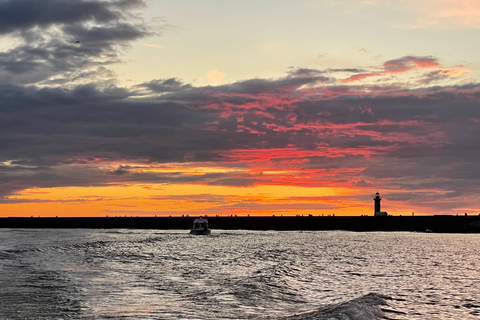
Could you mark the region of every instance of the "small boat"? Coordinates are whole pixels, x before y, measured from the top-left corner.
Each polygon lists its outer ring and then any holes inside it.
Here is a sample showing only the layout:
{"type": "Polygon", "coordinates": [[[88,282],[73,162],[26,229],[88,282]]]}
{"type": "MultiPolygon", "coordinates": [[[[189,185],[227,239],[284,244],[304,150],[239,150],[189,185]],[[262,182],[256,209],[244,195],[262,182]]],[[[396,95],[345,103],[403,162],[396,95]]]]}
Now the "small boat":
{"type": "Polygon", "coordinates": [[[193,223],[193,227],[190,232],[190,234],[197,235],[207,235],[211,233],[211,231],[209,228],[208,220],[204,218],[196,218],[193,223]]]}

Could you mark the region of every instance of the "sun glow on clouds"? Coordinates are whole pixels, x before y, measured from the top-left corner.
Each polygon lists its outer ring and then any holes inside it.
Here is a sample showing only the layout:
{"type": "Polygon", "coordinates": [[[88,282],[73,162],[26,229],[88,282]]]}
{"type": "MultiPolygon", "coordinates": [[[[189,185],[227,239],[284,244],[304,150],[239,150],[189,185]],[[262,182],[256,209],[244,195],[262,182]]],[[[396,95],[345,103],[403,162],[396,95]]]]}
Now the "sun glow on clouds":
{"type": "Polygon", "coordinates": [[[353,197],[351,189],[320,187],[314,188],[282,185],[266,186],[257,186],[249,188],[240,188],[204,185],[200,184],[170,184],[166,185],[148,184],[134,185],[99,187],[75,187],[32,189],[24,190],[8,198],[8,204],[4,206],[10,213],[23,212],[22,215],[47,216],[83,216],[86,209],[91,216],[123,216],[128,215],[149,216],[156,215],[160,216],[186,214],[193,216],[200,215],[219,215],[242,214],[246,215],[297,214],[313,214],[317,215],[334,213],[348,215],[357,214],[351,210],[352,204],[362,207],[362,203],[353,197]]]}
{"type": "MultiPolygon", "coordinates": [[[[127,164],[112,166],[106,164],[99,164],[98,169],[105,172],[107,181],[103,182],[103,186],[74,187],[32,188],[21,190],[3,199],[4,211],[14,215],[55,216],[81,216],[85,214],[96,216],[120,216],[177,215],[182,214],[197,215],[201,214],[214,215],[247,214],[252,215],[333,214],[355,214],[351,209],[353,205],[359,209],[363,205],[352,195],[355,191],[350,187],[345,189],[340,183],[336,186],[324,186],[320,183],[313,185],[310,177],[304,175],[315,175],[317,170],[289,170],[268,169],[268,164],[261,173],[255,164],[251,167],[233,166],[217,166],[213,164],[201,166],[195,163],[171,164],[157,165],[127,164]],[[234,185],[218,185],[224,182],[199,178],[212,175],[219,174],[231,179],[252,179],[245,187],[234,185]],[[151,175],[146,180],[159,179],[159,174],[177,178],[183,181],[191,179],[200,181],[195,183],[156,183],[152,184],[135,182],[146,178],[144,174],[151,175]]],[[[92,171],[96,165],[90,165],[92,171]]]]}
{"type": "MultiPolygon", "coordinates": [[[[426,83],[433,81],[446,80],[455,79],[453,78],[469,73],[464,66],[442,67],[435,57],[426,57],[406,56],[402,58],[386,61],[380,69],[372,72],[364,73],[358,73],[351,76],[340,81],[342,83],[350,83],[377,77],[381,77],[394,76],[393,81],[397,82],[402,79],[401,76],[404,75],[405,82],[411,82],[411,77],[412,75],[418,78],[418,86],[422,86],[426,83]]],[[[384,79],[383,82],[389,82],[393,79],[384,79]]]]}
{"type": "MultiPolygon", "coordinates": [[[[434,214],[477,209],[480,189],[480,141],[480,84],[470,76],[477,70],[468,55],[457,55],[476,40],[454,42],[466,47],[437,55],[464,28],[478,28],[479,4],[475,1],[419,1],[347,0],[315,2],[323,9],[321,17],[313,6],[302,23],[288,11],[272,20],[264,14],[254,15],[242,1],[236,13],[250,17],[261,16],[238,39],[231,33],[214,43],[229,43],[240,50],[233,55],[222,50],[213,55],[219,61],[213,61],[204,39],[210,38],[209,30],[199,27],[196,41],[187,41],[179,34],[164,36],[168,28],[155,30],[137,10],[144,10],[146,3],[141,0],[103,1],[66,1],[46,0],[34,2],[36,14],[24,15],[24,0],[0,1],[0,147],[0,215],[189,215],[212,214],[288,215],[303,214],[372,214],[372,193],[381,191],[387,211],[392,214],[416,212],[434,214]],[[110,66],[130,62],[123,58],[124,50],[136,43],[141,63],[136,64],[149,79],[124,86],[110,66]],[[409,23],[411,28],[426,28],[421,35],[405,29],[369,37],[368,31],[409,23]],[[246,54],[252,42],[242,40],[243,35],[264,45],[261,53],[246,54]],[[263,58],[288,57],[286,66],[274,67],[263,58]],[[396,48],[382,50],[380,42],[393,35],[396,48]],[[437,42],[435,46],[417,46],[426,36],[437,42]],[[331,58],[338,52],[352,49],[353,56],[346,58],[347,53],[331,58]],[[339,27],[333,36],[315,31],[333,29],[339,27]],[[272,43],[283,43],[282,50],[267,48],[272,43]],[[358,39],[358,43],[348,42],[336,47],[342,39],[358,39]],[[432,29],[451,27],[449,35],[432,29]],[[271,21],[271,28],[256,28],[271,21]],[[303,52],[315,60],[302,59],[303,52]],[[400,39],[408,33],[408,42],[400,39]],[[66,22],[64,12],[71,14],[66,22]]],[[[296,8],[298,16],[306,15],[302,4],[293,3],[282,8],[296,8]]],[[[244,31],[234,21],[236,33],[244,31]]]]}
{"type": "Polygon", "coordinates": [[[207,78],[210,84],[215,85],[217,85],[221,83],[224,78],[225,78],[226,74],[217,70],[212,70],[207,73],[207,78]]]}
{"type": "MultiPolygon", "coordinates": [[[[107,153],[95,157],[78,155],[65,159],[66,164],[45,167],[26,164],[21,160],[2,161],[0,169],[16,169],[9,174],[22,178],[9,187],[15,190],[2,200],[4,214],[43,215],[111,215],[248,214],[252,215],[291,214],[367,214],[371,212],[370,195],[376,188],[394,193],[388,207],[391,214],[430,209],[438,202],[427,200],[419,205],[406,204],[412,195],[408,189],[412,186],[427,198],[454,196],[454,192],[431,188],[440,178],[430,180],[417,177],[425,170],[432,170],[429,148],[435,153],[454,143],[455,139],[446,129],[438,114],[427,113],[446,94],[453,92],[475,102],[480,88],[474,87],[456,88],[452,87],[412,90],[401,86],[339,85],[342,81],[327,80],[318,70],[294,70],[295,75],[277,80],[253,80],[215,87],[195,88],[172,79],[155,82],[150,88],[162,94],[162,99],[171,99],[191,107],[168,109],[173,128],[183,127],[193,131],[191,136],[181,135],[179,144],[173,130],[169,132],[168,139],[160,140],[156,135],[151,139],[148,151],[156,149],[183,153],[183,163],[173,160],[162,162],[150,161],[135,141],[127,148],[140,154],[138,163],[115,160],[107,153]],[[422,161],[416,163],[397,160],[412,153],[422,161]],[[194,123],[181,124],[176,118],[180,116],[194,123]],[[194,156],[202,153],[209,161],[200,161],[194,156]],[[407,117],[398,112],[406,108],[412,109],[407,117]],[[193,151],[182,149],[185,143],[194,147],[193,151]],[[185,117],[186,111],[197,114],[185,117]],[[213,141],[218,149],[210,148],[213,141]],[[45,178],[31,183],[39,176],[45,178]]],[[[415,69],[431,71],[442,67],[433,57],[408,57],[386,61],[382,71],[397,76],[415,69]]],[[[119,138],[123,146],[130,141],[123,136],[109,136],[109,142],[119,138]]],[[[441,204],[455,207],[456,201],[442,200],[441,204]]],[[[95,146],[96,141],[91,140],[87,150],[95,146]]],[[[162,120],[161,125],[168,129],[169,123],[162,120]]],[[[439,170],[448,163],[438,163],[439,170]]],[[[102,150],[106,146],[100,141],[102,150]]]]}

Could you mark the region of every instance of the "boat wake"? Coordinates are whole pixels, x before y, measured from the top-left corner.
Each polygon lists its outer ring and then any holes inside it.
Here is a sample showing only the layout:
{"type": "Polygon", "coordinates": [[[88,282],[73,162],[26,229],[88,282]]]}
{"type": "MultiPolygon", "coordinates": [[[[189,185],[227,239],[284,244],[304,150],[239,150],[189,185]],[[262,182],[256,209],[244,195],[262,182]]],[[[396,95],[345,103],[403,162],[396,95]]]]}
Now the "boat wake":
{"type": "Polygon", "coordinates": [[[388,306],[386,300],[390,299],[389,297],[374,293],[370,293],[363,296],[346,302],[324,306],[312,311],[281,318],[283,320],[309,320],[316,319],[321,320],[325,319],[344,320],[367,320],[388,319],[393,320],[393,318],[388,317],[385,313],[403,313],[382,307],[380,306],[388,306]]]}

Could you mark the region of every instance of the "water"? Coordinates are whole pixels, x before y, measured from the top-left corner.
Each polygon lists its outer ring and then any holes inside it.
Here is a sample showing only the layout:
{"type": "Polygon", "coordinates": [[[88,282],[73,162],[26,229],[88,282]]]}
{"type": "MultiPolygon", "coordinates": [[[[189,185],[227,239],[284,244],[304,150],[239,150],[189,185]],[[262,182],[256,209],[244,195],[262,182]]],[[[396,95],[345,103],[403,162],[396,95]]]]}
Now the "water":
{"type": "Polygon", "coordinates": [[[480,319],[480,275],[477,252],[480,247],[480,235],[401,233],[358,233],[337,231],[317,232],[230,231],[214,230],[210,236],[190,236],[186,230],[171,231],[149,230],[52,230],[0,229],[0,319],[383,319],[480,319]]]}

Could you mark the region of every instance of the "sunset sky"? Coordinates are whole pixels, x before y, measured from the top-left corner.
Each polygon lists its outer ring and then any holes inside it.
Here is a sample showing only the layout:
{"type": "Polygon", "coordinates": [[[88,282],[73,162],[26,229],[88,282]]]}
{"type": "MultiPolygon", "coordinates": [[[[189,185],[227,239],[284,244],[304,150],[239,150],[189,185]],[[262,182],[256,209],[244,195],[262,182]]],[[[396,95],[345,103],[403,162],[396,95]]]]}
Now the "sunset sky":
{"type": "Polygon", "coordinates": [[[35,216],[290,215],[373,215],[373,193],[382,193],[382,209],[393,215],[476,214],[480,213],[480,0],[268,0],[256,1],[202,0],[151,1],[133,0],[0,0],[0,216],[35,216]]]}

